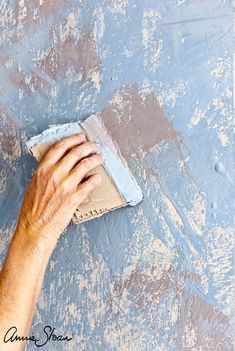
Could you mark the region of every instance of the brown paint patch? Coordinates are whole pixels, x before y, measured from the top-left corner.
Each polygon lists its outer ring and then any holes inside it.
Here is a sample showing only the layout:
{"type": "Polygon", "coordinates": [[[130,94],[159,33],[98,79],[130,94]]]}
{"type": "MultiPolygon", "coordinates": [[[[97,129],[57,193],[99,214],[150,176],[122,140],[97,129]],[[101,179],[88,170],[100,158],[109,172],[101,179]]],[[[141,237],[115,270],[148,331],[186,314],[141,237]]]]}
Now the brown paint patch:
{"type": "Polygon", "coordinates": [[[93,32],[89,32],[77,40],[70,34],[63,42],[59,41],[55,42],[52,46],[48,53],[44,58],[40,60],[39,65],[39,69],[49,76],[54,80],[65,73],[67,68],[70,66],[74,69],[75,73],[81,75],[81,79],[82,81],[87,77],[90,72],[95,71],[99,71],[100,67],[100,60],[97,51],[96,42],[95,37],[93,32]]]}
{"type": "Polygon", "coordinates": [[[16,70],[11,71],[8,75],[9,80],[18,88],[23,90],[29,93],[29,88],[26,83],[23,77],[19,71],[18,69],[14,69],[16,70]]]}
{"type": "MultiPolygon", "coordinates": [[[[40,6],[40,11],[43,16],[47,17],[51,15],[57,15],[61,10],[63,6],[67,1],[65,0],[55,0],[53,1],[46,1],[42,4],[40,6]]],[[[34,0],[34,1],[29,0],[30,3],[34,3],[37,7],[38,3],[38,0],[34,0]]]]}
{"type": "Polygon", "coordinates": [[[61,11],[63,7],[67,2],[67,0],[45,0],[41,5],[39,0],[24,0],[23,7],[21,1],[16,1],[13,9],[11,4],[2,11],[1,15],[6,25],[0,28],[0,35],[4,38],[4,31],[8,31],[7,36],[7,40],[12,44],[19,43],[22,37],[29,36],[33,35],[36,31],[46,24],[47,20],[50,16],[54,16],[56,18],[61,11]],[[14,18],[12,18],[12,10],[13,12],[14,18]]]}
{"type": "MultiPolygon", "coordinates": [[[[149,305],[150,299],[153,303],[153,301],[159,301],[159,299],[164,298],[166,292],[170,289],[175,289],[176,287],[175,281],[174,277],[176,272],[173,268],[168,269],[170,270],[164,272],[163,276],[159,280],[154,278],[154,275],[147,275],[137,270],[131,272],[128,278],[122,282],[116,282],[115,281],[113,291],[117,298],[121,299],[124,294],[125,289],[130,294],[133,299],[138,298],[138,305],[141,300],[141,307],[145,307],[149,305]]],[[[177,290],[183,290],[178,283],[177,290]]],[[[158,268],[153,266],[151,269],[152,272],[158,268]]]]}
{"type": "MultiPolygon", "coordinates": [[[[211,304],[200,293],[196,293],[197,288],[197,284],[200,280],[198,275],[170,267],[158,281],[154,276],[146,274],[137,270],[133,271],[124,281],[115,281],[111,295],[114,296],[114,301],[118,301],[122,307],[122,299],[128,299],[131,303],[130,308],[134,310],[140,310],[141,316],[144,311],[148,310],[150,316],[159,309],[159,314],[161,321],[160,325],[150,318],[149,322],[149,327],[160,332],[162,331],[162,326],[167,324],[170,315],[166,314],[162,315],[162,302],[167,300],[169,296],[171,300],[175,300],[179,301],[179,307],[176,325],[178,329],[177,345],[177,349],[182,350],[183,347],[187,347],[187,330],[193,330],[195,333],[195,347],[204,350],[217,350],[218,345],[222,347],[228,338],[229,318],[217,308],[211,304]]],[[[113,306],[113,300],[111,297],[108,303],[110,313],[114,314],[116,318],[120,317],[127,312],[113,306]]],[[[151,272],[158,268],[152,267],[151,272]]],[[[226,350],[226,348],[221,348],[221,350],[226,350]]]]}
{"type": "Polygon", "coordinates": [[[113,138],[117,143],[123,156],[128,160],[133,153],[139,153],[140,156],[154,146],[158,144],[166,143],[171,141],[175,141],[180,134],[174,127],[160,107],[158,101],[157,96],[153,93],[146,96],[142,95],[138,90],[137,87],[128,87],[120,93],[121,101],[113,104],[101,112],[102,119],[106,127],[110,132],[113,138]]]}
{"type": "Polygon", "coordinates": [[[22,72],[19,72],[18,68],[16,68],[7,74],[9,79],[16,87],[21,89],[28,94],[38,91],[45,95],[46,95],[46,89],[56,81],[59,77],[64,75],[69,67],[73,69],[75,73],[81,77],[81,81],[83,81],[88,77],[90,73],[100,71],[100,60],[97,51],[95,36],[93,32],[89,32],[77,40],[70,34],[63,43],[59,40],[52,44],[51,48],[39,62],[37,68],[32,73],[30,79],[26,82],[22,72]]]}
{"type": "Polygon", "coordinates": [[[16,123],[7,110],[2,106],[0,106],[0,149],[3,154],[4,159],[11,157],[17,154],[18,156],[18,150],[17,133],[18,127],[16,123]]]}
{"type": "Polygon", "coordinates": [[[35,70],[27,81],[27,83],[22,73],[20,73],[17,67],[16,69],[12,70],[8,75],[9,80],[14,84],[17,89],[20,89],[26,93],[29,94],[33,93],[34,91],[38,91],[46,96],[46,88],[50,86],[50,82],[41,76],[40,77],[40,73],[35,70]]]}
{"type": "Polygon", "coordinates": [[[47,96],[46,92],[46,88],[48,88],[49,87],[51,82],[49,81],[45,78],[40,76],[40,74],[36,72],[36,69],[32,74],[30,81],[29,80],[28,87],[29,87],[31,92],[36,91],[38,91],[47,96]]]}
{"type": "MultiPolygon", "coordinates": [[[[49,17],[53,15],[54,16],[58,15],[66,2],[66,0],[45,0],[42,4],[37,0],[25,0],[23,7],[21,9],[19,1],[16,2],[15,13],[16,24],[16,28],[23,25],[23,26],[27,25],[27,35],[31,35],[35,33],[37,29],[41,27],[47,19],[49,17]],[[22,12],[23,11],[24,15],[22,18],[22,12]],[[38,15],[35,17],[35,13],[38,15]]],[[[15,40],[17,43],[18,39],[16,34],[15,40]]]]}
{"type": "Polygon", "coordinates": [[[2,64],[5,64],[10,58],[9,54],[8,53],[4,53],[4,52],[0,54],[0,60],[2,64]]]}
{"type": "MultiPolygon", "coordinates": [[[[193,292],[189,289],[184,289],[183,296],[183,302],[180,309],[178,323],[181,335],[186,339],[188,337],[184,335],[186,327],[193,329],[196,335],[196,343],[192,346],[198,347],[204,350],[227,350],[225,343],[228,338],[229,318],[205,299],[193,292]],[[225,347],[225,348],[218,348],[220,347],[225,347]]],[[[178,346],[187,346],[187,342],[185,341],[178,346]]]]}

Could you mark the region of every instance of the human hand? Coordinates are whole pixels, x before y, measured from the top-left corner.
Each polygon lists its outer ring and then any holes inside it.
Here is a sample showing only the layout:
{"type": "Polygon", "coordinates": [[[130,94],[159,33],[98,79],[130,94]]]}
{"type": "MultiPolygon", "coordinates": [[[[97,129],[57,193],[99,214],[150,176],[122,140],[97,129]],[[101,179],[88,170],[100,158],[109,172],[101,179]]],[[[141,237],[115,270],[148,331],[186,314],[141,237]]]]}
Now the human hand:
{"type": "Polygon", "coordinates": [[[86,141],[85,134],[78,134],[63,139],[52,146],[39,165],[34,174],[25,194],[17,227],[20,232],[27,236],[27,240],[32,240],[37,243],[42,241],[53,248],[57,240],[70,221],[76,209],[96,187],[101,181],[101,176],[95,173],[95,168],[103,163],[103,157],[97,153],[99,149],[95,143],[86,141]]]}

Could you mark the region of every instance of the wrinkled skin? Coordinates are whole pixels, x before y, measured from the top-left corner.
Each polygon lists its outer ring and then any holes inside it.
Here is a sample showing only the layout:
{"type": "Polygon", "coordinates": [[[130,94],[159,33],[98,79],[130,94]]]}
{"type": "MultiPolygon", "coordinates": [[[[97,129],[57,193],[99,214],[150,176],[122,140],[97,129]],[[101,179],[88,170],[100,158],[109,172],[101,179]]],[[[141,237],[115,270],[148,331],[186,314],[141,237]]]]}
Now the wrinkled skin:
{"type": "Polygon", "coordinates": [[[103,157],[97,153],[98,149],[95,143],[86,141],[85,134],[78,134],[64,139],[54,144],[39,165],[32,178],[25,195],[20,215],[18,227],[28,228],[33,235],[39,235],[52,242],[58,238],[70,221],[78,205],[82,203],[101,181],[100,176],[95,173],[95,168],[103,163],[103,157]],[[87,176],[93,171],[93,175],[87,176]],[[87,178],[81,183],[85,176],[87,178]]]}

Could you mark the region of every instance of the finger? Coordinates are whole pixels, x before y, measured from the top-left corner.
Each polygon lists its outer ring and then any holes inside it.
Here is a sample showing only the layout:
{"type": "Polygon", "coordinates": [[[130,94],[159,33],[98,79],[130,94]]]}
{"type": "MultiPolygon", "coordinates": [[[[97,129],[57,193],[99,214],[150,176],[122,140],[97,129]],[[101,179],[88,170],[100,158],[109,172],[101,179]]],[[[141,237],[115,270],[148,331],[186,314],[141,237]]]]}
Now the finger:
{"type": "Polygon", "coordinates": [[[102,156],[103,155],[95,155],[88,157],[81,160],[72,170],[66,180],[67,183],[72,187],[77,187],[78,185],[89,172],[96,167],[102,164],[103,164],[104,160],[102,156]]]}
{"type": "Polygon", "coordinates": [[[84,202],[90,193],[95,190],[98,185],[102,182],[102,178],[101,175],[97,174],[95,174],[91,176],[85,181],[78,186],[78,190],[73,194],[73,200],[76,206],[78,206],[83,202],[84,202]]]}
{"type": "Polygon", "coordinates": [[[86,138],[85,134],[80,133],[80,134],[73,135],[62,139],[54,144],[53,145],[49,150],[45,156],[42,161],[44,164],[51,165],[56,163],[57,162],[72,148],[83,143],[86,139],[86,138]]]}
{"type": "Polygon", "coordinates": [[[82,144],[74,147],[59,161],[58,168],[58,172],[62,174],[60,175],[68,174],[77,163],[84,158],[89,156],[90,155],[95,153],[98,151],[98,147],[95,143],[91,142],[85,142],[82,144]]]}

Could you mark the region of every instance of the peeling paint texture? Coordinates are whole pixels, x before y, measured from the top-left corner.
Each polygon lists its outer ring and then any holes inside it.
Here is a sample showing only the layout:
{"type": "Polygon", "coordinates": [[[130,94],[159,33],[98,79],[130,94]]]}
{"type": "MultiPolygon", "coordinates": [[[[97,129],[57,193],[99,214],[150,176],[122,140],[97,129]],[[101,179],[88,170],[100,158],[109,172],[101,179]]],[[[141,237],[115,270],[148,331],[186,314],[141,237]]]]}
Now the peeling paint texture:
{"type": "MultiPolygon", "coordinates": [[[[124,208],[81,225],[70,225],[61,237],[49,263],[34,317],[31,333],[41,335],[43,327],[48,324],[56,328],[57,334],[74,336],[69,343],[49,342],[44,349],[50,351],[179,351],[183,350],[206,351],[232,351],[232,320],[233,227],[232,122],[233,113],[232,66],[232,0],[160,0],[156,1],[112,0],[12,0],[0,2],[0,261],[2,265],[17,219],[24,191],[36,165],[36,161],[26,151],[25,143],[32,136],[40,133],[51,124],[83,121],[91,114],[100,112],[104,123],[126,159],[144,194],[144,201],[135,207],[124,208]]],[[[34,350],[33,345],[27,344],[27,351],[34,350]]]]}

